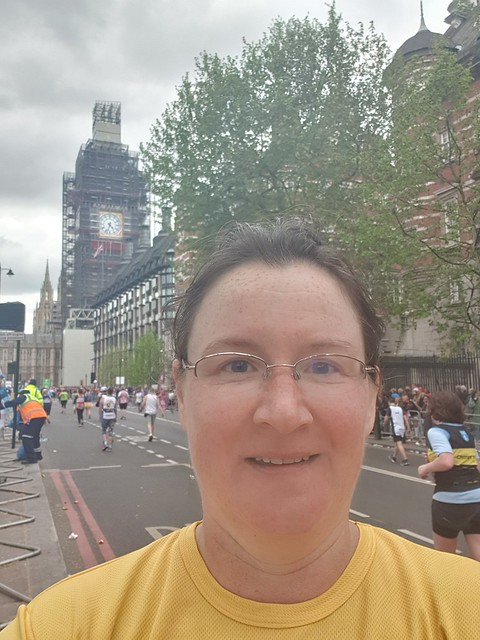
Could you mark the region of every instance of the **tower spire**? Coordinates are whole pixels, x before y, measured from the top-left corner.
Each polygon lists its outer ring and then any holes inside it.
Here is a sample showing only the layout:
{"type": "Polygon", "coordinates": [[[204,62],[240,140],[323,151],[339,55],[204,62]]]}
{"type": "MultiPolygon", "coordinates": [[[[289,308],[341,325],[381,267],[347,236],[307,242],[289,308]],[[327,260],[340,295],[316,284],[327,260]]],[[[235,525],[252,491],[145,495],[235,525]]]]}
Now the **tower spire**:
{"type": "Polygon", "coordinates": [[[44,279],[44,283],[50,283],[49,266],[49,262],[47,257],[46,266],[45,275],[44,279]]]}
{"type": "Polygon", "coordinates": [[[47,258],[44,280],[40,292],[40,301],[36,306],[34,313],[33,328],[33,333],[51,333],[52,329],[50,325],[52,318],[54,301],[53,300],[53,291],[50,279],[49,268],[49,262],[47,258]]]}
{"type": "Polygon", "coordinates": [[[419,31],[428,31],[428,29],[426,25],[424,17],[423,0],[420,0],[420,1],[421,21],[419,31]]]}

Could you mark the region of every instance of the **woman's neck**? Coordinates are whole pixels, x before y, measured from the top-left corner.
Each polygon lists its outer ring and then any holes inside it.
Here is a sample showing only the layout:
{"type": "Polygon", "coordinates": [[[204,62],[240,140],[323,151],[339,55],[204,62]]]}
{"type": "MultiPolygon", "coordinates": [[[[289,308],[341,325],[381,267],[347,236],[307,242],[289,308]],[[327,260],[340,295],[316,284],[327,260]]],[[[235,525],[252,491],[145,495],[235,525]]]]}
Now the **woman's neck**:
{"type": "Polygon", "coordinates": [[[319,543],[314,536],[289,536],[285,539],[272,540],[271,536],[266,537],[264,542],[258,535],[244,536],[241,541],[235,539],[224,529],[206,521],[197,527],[196,538],[200,552],[209,570],[220,585],[239,596],[259,602],[290,604],[309,600],[327,591],[338,579],[350,561],[358,544],[359,534],[357,526],[349,520],[341,524],[319,543]]]}

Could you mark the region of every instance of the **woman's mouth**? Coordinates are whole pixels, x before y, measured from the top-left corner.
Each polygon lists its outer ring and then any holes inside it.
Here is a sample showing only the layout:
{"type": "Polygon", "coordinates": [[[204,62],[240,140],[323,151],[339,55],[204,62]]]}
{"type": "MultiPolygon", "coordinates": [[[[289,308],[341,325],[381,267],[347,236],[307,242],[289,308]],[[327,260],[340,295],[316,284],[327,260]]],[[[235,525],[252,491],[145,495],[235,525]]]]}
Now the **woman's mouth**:
{"type": "Polygon", "coordinates": [[[278,466],[283,465],[289,465],[307,462],[317,456],[303,456],[301,457],[290,458],[260,457],[256,457],[251,459],[256,463],[262,465],[274,465],[278,466]]]}

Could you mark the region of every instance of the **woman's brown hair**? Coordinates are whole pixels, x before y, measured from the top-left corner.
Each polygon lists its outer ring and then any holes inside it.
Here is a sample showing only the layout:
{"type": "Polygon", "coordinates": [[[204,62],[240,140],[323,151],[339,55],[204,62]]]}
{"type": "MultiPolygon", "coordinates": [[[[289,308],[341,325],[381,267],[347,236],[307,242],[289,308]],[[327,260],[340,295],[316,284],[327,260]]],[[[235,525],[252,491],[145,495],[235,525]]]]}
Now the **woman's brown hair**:
{"type": "Polygon", "coordinates": [[[465,407],[461,400],[455,393],[447,391],[439,391],[433,393],[428,399],[428,411],[432,418],[441,422],[446,422],[459,424],[463,424],[465,417],[465,407]]]}
{"type": "Polygon", "coordinates": [[[359,276],[344,258],[332,248],[324,244],[319,231],[311,220],[305,220],[294,217],[286,217],[262,224],[236,223],[218,238],[216,247],[193,279],[184,295],[179,300],[173,328],[173,345],[176,358],[181,362],[188,362],[187,348],[192,325],[199,307],[205,295],[221,276],[243,264],[257,262],[279,267],[299,261],[315,265],[331,274],[338,282],[348,296],[356,311],[362,330],[366,355],[366,365],[378,365],[380,341],[384,333],[384,323],[377,313],[369,294],[359,276]]]}

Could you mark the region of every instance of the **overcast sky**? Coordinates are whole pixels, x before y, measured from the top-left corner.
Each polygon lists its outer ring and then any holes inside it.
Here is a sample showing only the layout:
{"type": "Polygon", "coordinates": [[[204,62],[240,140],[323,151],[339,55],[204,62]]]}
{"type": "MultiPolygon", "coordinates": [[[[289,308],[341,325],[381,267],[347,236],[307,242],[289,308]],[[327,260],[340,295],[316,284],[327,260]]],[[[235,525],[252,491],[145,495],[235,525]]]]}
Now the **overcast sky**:
{"type": "MultiPolygon", "coordinates": [[[[148,140],[150,127],[175,95],[175,89],[185,72],[192,69],[195,56],[202,51],[236,55],[240,52],[243,37],[250,41],[258,39],[276,17],[309,16],[325,21],[328,8],[321,0],[115,0],[14,0],[0,5],[0,245],[1,283],[0,302],[21,300],[27,307],[27,332],[31,332],[33,310],[38,299],[48,257],[53,288],[56,292],[61,265],[62,177],[63,171],[73,171],[79,147],[91,136],[91,113],[96,100],[122,102],[122,142],[137,150],[140,142],[148,140]],[[15,276],[6,276],[7,268],[14,270],[15,276]]],[[[420,23],[420,0],[337,0],[337,9],[350,24],[374,22],[376,30],[384,34],[393,51],[418,31],[420,23]]],[[[423,0],[425,20],[429,30],[443,33],[448,26],[444,22],[450,0],[423,0]]]]}

